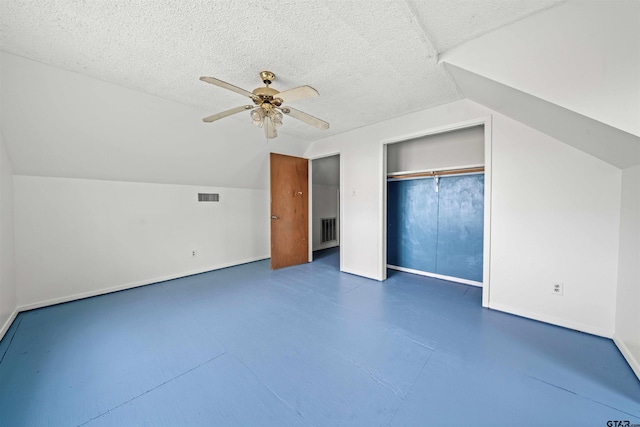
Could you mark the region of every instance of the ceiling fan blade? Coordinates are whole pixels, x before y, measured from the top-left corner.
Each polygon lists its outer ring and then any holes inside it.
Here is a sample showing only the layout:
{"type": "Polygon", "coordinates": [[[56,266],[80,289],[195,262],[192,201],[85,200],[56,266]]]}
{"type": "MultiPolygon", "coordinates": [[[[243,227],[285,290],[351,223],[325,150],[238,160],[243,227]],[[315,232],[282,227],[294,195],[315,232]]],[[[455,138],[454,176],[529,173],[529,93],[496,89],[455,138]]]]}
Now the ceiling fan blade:
{"type": "Polygon", "coordinates": [[[310,98],[319,96],[319,93],[313,88],[306,85],[290,89],[279,93],[274,96],[281,99],[285,102],[291,102],[296,101],[302,99],[310,98]]]}
{"type": "Polygon", "coordinates": [[[329,128],[329,123],[326,122],[309,114],[293,108],[288,106],[284,106],[279,108],[283,113],[306,123],[310,125],[320,129],[325,130],[329,128]]]}
{"type": "Polygon", "coordinates": [[[204,76],[199,78],[201,79],[199,80],[209,83],[229,90],[237,93],[241,95],[247,96],[253,99],[256,97],[253,93],[233,85],[218,79],[211,77],[206,77],[204,76]]]}
{"type": "Polygon", "coordinates": [[[243,106],[237,107],[226,111],[209,116],[203,119],[204,122],[212,122],[220,119],[240,112],[245,111],[251,110],[254,106],[250,105],[245,105],[243,106]]]}

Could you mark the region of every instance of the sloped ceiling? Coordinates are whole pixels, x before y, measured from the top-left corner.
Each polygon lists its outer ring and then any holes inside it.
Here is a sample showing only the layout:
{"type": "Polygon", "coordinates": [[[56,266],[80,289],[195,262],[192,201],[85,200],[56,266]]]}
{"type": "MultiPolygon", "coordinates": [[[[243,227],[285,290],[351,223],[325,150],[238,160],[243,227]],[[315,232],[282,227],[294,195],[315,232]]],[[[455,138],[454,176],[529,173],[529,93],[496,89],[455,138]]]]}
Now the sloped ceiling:
{"type": "Polygon", "coordinates": [[[243,104],[247,101],[239,95],[200,82],[197,78],[203,75],[213,76],[249,90],[262,85],[256,74],[264,68],[275,72],[278,78],[273,86],[281,90],[305,84],[315,87],[322,95],[317,99],[300,101],[296,106],[331,123],[330,131],[320,132],[295,121],[282,130],[298,137],[313,140],[393,117],[455,100],[461,97],[453,80],[437,62],[437,54],[487,32],[557,3],[553,0],[534,0],[511,2],[500,0],[454,1],[409,1],[403,0],[365,1],[155,1],[127,2],[108,0],[86,1],[75,0],[47,1],[2,0],[0,12],[2,27],[0,50],[202,109],[213,113],[243,104]]]}
{"type": "Polygon", "coordinates": [[[447,68],[455,78],[466,97],[540,131],[563,142],[615,166],[622,169],[634,166],[640,163],[640,138],[636,136],[558,105],[460,68],[448,64],[447,68]]]}
{"type": "Polygon", "coordinates": [[[2,80],[2,131],[16,174],[251,187],[265,187],[265,152],[302,153],[312,141],[464,97],[437,57],[444,51],[557,4],[560,0],[458,0],[310,1],[288,0],[252,1],[156,1],[70,0],[48,1],[4,0],[0,2],[0,50],[5,51],[2,80]],[[279,138],[266,147],[263,133],[252,125],[244,113],[213,123],[201,123],[202,117],[247,103],[241,95],[198,81],[199,76],[213,76],[249,90],[262,85],[256,74],[265,68],[277,74],[273,87],[282,90],[306,84],[316,87],[321,97],[299,101],[291,105],[331,123],[328,131],[321,131],[287,117],[279,138]],[[172,110],[185,137],[172,130],[172,110]],[[91,85],[87,77],[103,81],[91,85]],[[117,106],[117,96],[128,105],[117,106]],[[45,66],[67,71],[61,74],[45,66]],[[207,137],[216,147],[206,146],[207,137]],[[154,120],[154,110],[162,110],[154,120]]]}
{"type": "Polygon", "coordinates": [[[511,24],[451,50],[440,56],[466,97],[498,111],[620,168],[626,168],[640,163],[640,2],[633,0],[619,0],[607,2],[591,2],[569,1],[553,9],[511,24]]]}

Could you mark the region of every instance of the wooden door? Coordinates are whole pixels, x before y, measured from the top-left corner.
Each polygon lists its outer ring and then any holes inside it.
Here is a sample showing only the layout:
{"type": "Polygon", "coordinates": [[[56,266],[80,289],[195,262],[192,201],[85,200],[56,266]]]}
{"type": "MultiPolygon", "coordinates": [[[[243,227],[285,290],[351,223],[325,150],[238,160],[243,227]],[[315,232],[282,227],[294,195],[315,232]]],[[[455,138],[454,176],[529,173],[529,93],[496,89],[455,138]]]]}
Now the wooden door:
{"type": "Polygon", "coordinates": [[[301,158],[271,153],[270,157],[271,207],[271,269],[277,269],[308,262],[308,159],[301,158]]]}

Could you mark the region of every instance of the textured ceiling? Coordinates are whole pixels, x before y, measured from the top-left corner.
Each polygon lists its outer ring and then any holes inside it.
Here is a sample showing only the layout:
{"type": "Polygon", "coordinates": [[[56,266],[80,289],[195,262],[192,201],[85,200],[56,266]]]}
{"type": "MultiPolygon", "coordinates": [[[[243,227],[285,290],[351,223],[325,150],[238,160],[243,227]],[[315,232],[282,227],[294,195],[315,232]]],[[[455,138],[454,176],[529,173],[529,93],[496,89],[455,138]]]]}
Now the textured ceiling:
{"type": "MultiPolygon", "coordinates": [[[[200,75],[213,76],[249,90],[261,85],[256,73],[265,69],[275,72],[278,77],[272,87],[281,90],[307,84],[320,91],[320,98],[297,101],[293,106],[330,122],[329,131],[320,131],[289,118],[279,132],[298,138],[313,140],[461,98],[455,83],[437,59],[439,53],[540,10],[556,5],[558,0],[433,0],[325,1],[275,0],[266,1],[72,0],[48,1],[0,0],[0,49],[27,58],[215,113],[247,103],[242,96],[199,81],[200,75]]],[[[242,114],[222,120],[249,120],[242,114]]]]}

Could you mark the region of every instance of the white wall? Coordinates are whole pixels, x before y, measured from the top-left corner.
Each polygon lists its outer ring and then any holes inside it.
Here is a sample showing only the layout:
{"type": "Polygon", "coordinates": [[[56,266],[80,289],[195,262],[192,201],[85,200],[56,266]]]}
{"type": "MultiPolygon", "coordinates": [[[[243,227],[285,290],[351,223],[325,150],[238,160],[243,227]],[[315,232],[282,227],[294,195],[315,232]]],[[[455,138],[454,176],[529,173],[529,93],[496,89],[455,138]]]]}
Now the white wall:
{"type": "Polygon", "coordinates": [[[432,170],[473,165],[484,165],[484,130],[482,126],[474,126],[469,128],[434,135],[430,135],[403,142],[388,145],[387,154],[387,173],[432,170]]]}
{"type": "Polygon", "coordinates": [[[339,187],[336,185],[324,185],[312,184],[312,196],[313,200],[312,205],[313,230],[312,243],[313,251],[331,248],[339,245],[339,216],[338,207],[339,187]],[[331,218],[336,217],[336,223],[338,239],[337,241],[321,243],[321,230],[322,232],[321,221],[324,218],[331,218]]]}
{"type": "Polygon", "coordinates": [[[57,178],[48,178],[16,175],[14,179],[17,295],[19,306],[24,309],[176,277],[269,257],[269,196],[266,190],[239,189],[57,178]],[[220,192],[220,203],[197,203],[197,192],[220,192]],[[191,255],[193,250],[197,251],[196,258],[191,255]]]}
{"type": "Polygon", "coordinates": [[[622,171],[622,203],[621,208],[619,274],[618,279],[616,322],[614,340],[634,370],[636,374],[640,379],[640,247],[640,165],[622,171]]]}
{"type": "Polygon", "coordinates": [[[384,181],[382,145],[385,141],[405,139],[457,123],[463,124],[490,114],[493,118],[492,130],[493,159],[491,187],[492,215],[490,243],[490,307],[604,336],[613,336],[617,267],[620,197],[620,170],[608,164],[519,123],[468,100],[462,100],[352,131],[316,142],[307,151],[308,158],[340,151],[343,163],[342,200],[343,225],[341,242],[343,271],[378,279],[384,278],[383,262],[383,185],[384,181]],[[564,281],[566,294],[560,298],[550,293],[552,280],[564,281]]]}
{"type": "Polygon", "coordinates": [[[382,209],[383,190],[386,183],[386,174],[383,170],[382,153],[382,142],[391,139],[411,139],[428,130],[479,117],[488,114],[488,110],[475,103],[464,101],[459,101],[389,120],[324,139],[313,143],[307,151],[305,157],[313,158],[340,152],[343,169],[341,180],[341,259],[343,271],[379,280],[385,278],[386,266],[383,262],[384,253],[382,239],[384,224],[382,209]]]}
{"type": "Polygon", "coordinates": [[[0,339],[2,339],[15,315],[17,304],[14,261],[14,224],[13,201],[13,180],[12,167],[5,148],[1,133],[0,135],[0,339]]]}
{"type": "Polygon", "coordinates": [[[490,307],[583,331],[609,337],[613,335],[614,325],[618,251],[621,173],[619,169],[537,131],[496,113],[493,122],[493,155],[490,307]],[[564,283],[564,296],[556,296],[551,293],[553,282],[564,283]]]}

